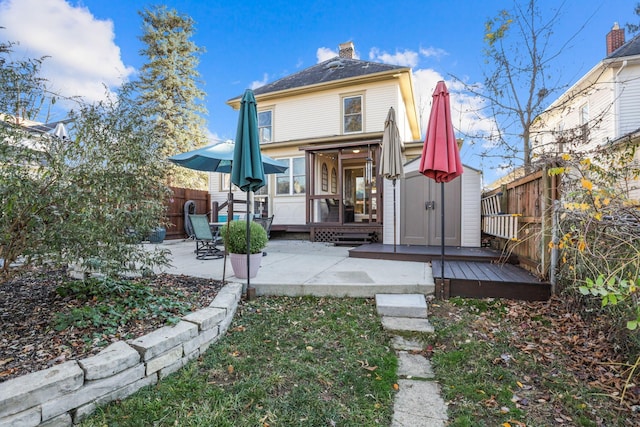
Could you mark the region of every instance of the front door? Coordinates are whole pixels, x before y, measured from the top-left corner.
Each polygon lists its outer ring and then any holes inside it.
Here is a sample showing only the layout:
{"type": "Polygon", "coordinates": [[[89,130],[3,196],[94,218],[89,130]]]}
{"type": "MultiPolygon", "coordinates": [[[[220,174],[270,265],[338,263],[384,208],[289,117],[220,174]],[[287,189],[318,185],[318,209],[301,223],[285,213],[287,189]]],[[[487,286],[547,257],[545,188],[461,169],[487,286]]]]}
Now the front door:
{"type": "MultiPolygon", "coordinates": [[[[406,174],[401,186],[401,216],[400,243],[408,245],[422,245],[435,246],[441,244],[441,219],[442,215],[441,190],[441,184],[425,177],[415,170],[406,174]]],[[[460,203],[461,187],[461,180],[459,176],[451,182],[444,185],[445,190],[445,246],[459,246],[461,241],[460,234],[461,207],[460,203]]]]}

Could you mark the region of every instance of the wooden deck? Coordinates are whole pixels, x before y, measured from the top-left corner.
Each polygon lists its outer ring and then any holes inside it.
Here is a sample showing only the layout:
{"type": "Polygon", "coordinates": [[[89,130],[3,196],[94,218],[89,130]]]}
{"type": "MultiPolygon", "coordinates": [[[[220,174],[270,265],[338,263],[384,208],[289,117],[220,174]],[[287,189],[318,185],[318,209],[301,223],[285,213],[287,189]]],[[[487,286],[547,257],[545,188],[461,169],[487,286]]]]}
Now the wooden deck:
{"type": "Polygon", "coordinates": [[[349,257],[380,259],[387,259],[420,262],[431,262],[436,285],[436,297],[445,298],[457,296],[467,298],[482,298],[491,297],[532,301],[549,300],[551,292],[551,286],[527,271],[517,266],[517,258],[510,258],[507,264],[500,252],[487,248],[473,248],[445,247],[444,278],[444,283],[440,280],[441,272],[441,248],[437,246],[405,246],[397,245],[395,253],[392,245],[370,244],[357,247],[349,251],[349,257]]]}
{"type": "MultiPolygon", "coordinates": [[[[359,246],[349,250],[349,256],[357,258],[379,259],[383,259],[405,261],[428,262],[441,257],[441,246],[401,245],[397,245],[395,252],[393,245],[382,244],[378,243],[359,246]]],[[[478,260],[490,262],[500,260],[504,258],[501,253],[495,250],[487,248],[445,247],[445,260],[459,260],[476,261],[478,260]]],[[[508,262],[517,262],[512,257],[508,262]]]]}
{"type": "Polygon", "coordinates": [[[483,262],[457,261],[444,261],[444,276],[445,280],[444,287],[440,286],[441,260],[433,260],[432,265],[433,274],[436,279],[436,294],[444,298],[455,296],[467,298],[483,298],[487,297],[534,301],[544,301],[550,299],[551,289],[550,284],[542,281],[532,274],[521,268],[510,264],[499,264],[483,262]]]}

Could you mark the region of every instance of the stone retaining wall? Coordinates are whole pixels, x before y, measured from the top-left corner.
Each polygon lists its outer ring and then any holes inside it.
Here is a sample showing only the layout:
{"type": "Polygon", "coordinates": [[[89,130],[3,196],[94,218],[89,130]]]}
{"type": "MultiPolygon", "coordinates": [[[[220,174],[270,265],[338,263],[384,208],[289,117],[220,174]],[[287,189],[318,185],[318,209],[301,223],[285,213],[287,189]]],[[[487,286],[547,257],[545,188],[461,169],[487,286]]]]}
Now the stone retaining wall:
{"type": "Polygon", "coordinates": [[[204,353],[210,345],[226,332],[231,323],[242,293],[242,284],[227,284],[220,291],[210,306],[187,315],[177,325],[164,327],[137,339],[126,342],[120,341],[110,345],[95,356],[76,361],[71,361],[0,383],[0,426],[68,426],[77,423],[92,413],[98,406],[127,397],[143,387],[155,384],[168,375],[182,368],[186,363],[204,353]]]}

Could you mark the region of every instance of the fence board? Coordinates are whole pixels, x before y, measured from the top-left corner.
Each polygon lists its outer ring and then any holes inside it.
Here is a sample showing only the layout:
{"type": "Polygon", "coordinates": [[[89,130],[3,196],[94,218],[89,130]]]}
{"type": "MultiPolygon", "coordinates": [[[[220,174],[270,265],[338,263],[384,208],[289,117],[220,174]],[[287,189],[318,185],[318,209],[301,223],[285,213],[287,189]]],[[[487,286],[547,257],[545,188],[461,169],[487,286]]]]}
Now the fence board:
{"type": "Polygon", "coordinates": [[[547,245],[550,233],[552,199],[557,197],[557,182],[548,178],[547,167],[543,169],[483,194],[483,200],[495,202],[496,198],[500,197],[502,209],[506,215],[500,216],[492,215],[488,208],[482,215],[483,232],[494,236],[493,245],[498,249],[510,252],[521,260],[521,266],[536,274],[546,277],[548,269],[547,245]]]}
{"type": "Polygon", "coordinates": [[[184,228],[184,206],[187,201],[191,200],[195,202],[196,209],[196,213],[203,214],[208,213],[210,209],[210,193],[206,190],[199,190],[176,187],[170,187],[174,195],[166,202],[167,212],[167,239],[179,239],[187,237],[184,228]]]}

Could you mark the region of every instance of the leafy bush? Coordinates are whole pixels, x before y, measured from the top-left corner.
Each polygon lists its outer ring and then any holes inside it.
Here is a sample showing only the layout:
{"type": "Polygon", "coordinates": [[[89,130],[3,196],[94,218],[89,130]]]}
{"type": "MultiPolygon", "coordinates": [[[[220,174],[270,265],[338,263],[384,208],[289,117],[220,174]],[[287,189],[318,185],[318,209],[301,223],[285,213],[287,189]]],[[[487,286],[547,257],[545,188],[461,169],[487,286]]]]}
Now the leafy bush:
{"type": "MultiPolygon", "coordinates": [[[[226,223],[221,229],[220,234],[223,240],[225,249],[230,253],[238,253],[242,254],[247,252],[246,232],[246,226],[247,222],[244,220],[230,221],[228,228],[226,223]]],[[[260,253],[266,245],[268,240],[265,229],[258,223],[250,221],[250,254],[260,253]]]]}
{"type": "Polygon", "coordinates": [[[19,259],[23,267],[52,263],[64,266],[73,263],[111,275],[167,263],[166,253],[147,251],[139,245],[133,245],[135,238],[129,230],[135,230],[145,234],[158,225],[165,212],[164,201],[169,193],[164,183],[165,161],[156,148],[152,130],[154,125],[136,103],[130,87],[125,86],[113,97],[93,105],[79,104],[75,112],[70,112],[69,138],[61,138],[48,134],[35,133],[24,126],[24,119],[46,121],[46,116],[40,117],[38,107],[55,102],[39,75],[40,61],[12,62],[9,53],[0,49],[0,138],[0,259],[0,272],[10,276],[18,270],[9,266],[19,259]]]}

